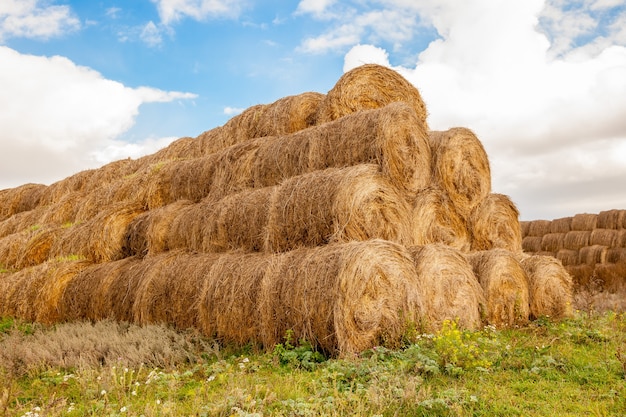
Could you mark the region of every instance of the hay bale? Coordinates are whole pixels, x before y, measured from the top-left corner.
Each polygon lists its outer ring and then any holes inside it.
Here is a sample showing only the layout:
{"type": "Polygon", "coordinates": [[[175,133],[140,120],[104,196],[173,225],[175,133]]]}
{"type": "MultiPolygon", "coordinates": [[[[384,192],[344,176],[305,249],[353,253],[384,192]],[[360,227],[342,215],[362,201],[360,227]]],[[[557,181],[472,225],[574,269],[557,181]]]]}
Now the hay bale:
{"type": "Polygon", "coordinates": [[[579,264],[587,264],[592,266],[596,264],[605,263],[608,249],[606,246],[596,245],[592,245],[590,246],[584,247],[579,250],[579,264]]]}
{"type": "Polygon", "coordinates": [[[573,285],[572,278],[563,266],[556,258],[549,256],[544,256],[519,254],[518,259],[528,278],[529,288],[529,292],[530,312],[531,318],[536,318],[546,316],[556,319],[572,316],[573,312],[572,306],[573,300],[573,285]]]}
{"type": "Polygon", "coordinates": [[[545,234],[550,233],[551,227],[551,221],[547,220],[534,220],[530,222],[526,236],[539,237],[543,237],[545,234]]]}
{"type": "Polygon", "coordinates": [[[418,90],[396,71],[379,65],[371,64],[366,64],[353,69],[342,75],[320,104],[317,116],[317,123],[320,124],[332,121],[353,113],[365,110],[380,108],[394,102],[404,102],[411,106],[415,112],[422,127],[427,130],[427,112],[426,107],[418,90]]]}
{"type": "Polygon", "coordinates": [[[602,211],[598,213],[597,224],[597,228],[604,229],[611,229],[615,230],[622,229],[626,228],[626,210],[620,210],[615,209],[611,210],[602,211]]]}
{"type": "Polygon", "coordinates": [[[579,254],[579,250],[561,249],[556,253],[556,258],[561,262],[563,266],[573,266],[578,265],[579,254]]]}
{"type": "Polygon", "coordinates": [[[471,212],[469,219],[469,226],[471,234],[471,250],[476,251],[488,250],[497,248],[504,249],[511,251],[522,251],[522,237],[521,228],[519,222],[519,211],[509,197],[505,195],[492,193],[483,199],[471,212]]]}
{"type": "Polygon", "coordinates": [[[7,219],[15,214],[31,210],[37,207],[39,204],[43,193],[47,187],[41,184],[36,184],[28,183],[15,188],[0,190],[0,221],[7,219]]]}
{"type": "Polygon", "coordinates": [[[550,224],[550,233],[566,233],[571,231],[571,225],[573,217],[565,217],[552,220],[550,224]]]}
{"type": "Polygon", "coordinates": [[[528,278],[524,270],[512,252],[502,249],[495,249],[486,251],[472,252],[466,256],[484,292],[486,301],[486,309],[485,314],[487,322],[498,327],[503,327],[527,324],[530,315],[529,292],[528,278]]]}
{"type": "Polygon", "coordinates": [[[24,246],[17,261],[17,267],[21,268],[33,266],[41,264],[50,259],[50,254],[52,247],[56,241],[60,239],[64,231],[63,227],[55,227],[47,229],[38,229],[28,240],[24,246]]]}
{"type": "Polygon", "coordinates": [[[543,236],[541,242],[541,250],[549,252],[557,252],[564,248],[565,233],[548,233],[543,236]]]}
{"type": "Polygon", "coordinates": [[[470,236],[466,221],[457,213],[453,204],[448,195],[442,190],[435,187],[430,187],[421,191],[417,196],[413,205],[412,216],[412,230],[413,240],[412,244],[420,246],[435,243],[439,243],[450,246],[462,251],[468,251],[470,247],[470,236]]]}
{"type": "Polygon", "coordinates": [[[572,278],[573,285],[573,289],[577,292],[586,291],[589,287],[593,279],[595,279],[594,272],[594,267],[584,264],[586,265],[569,265],[564,267],[566,271],[572,278]]]}
{"type": "Polygon", "coordinates": [[[234,144],[244,142],[250,139],[263,137],[287,135],[307,128],[316,124],[316,120],[318,107],[324,98],[323,94],[312,92],[307,92],[298,95],[288,96],[266,105],[256,105],[249,108],[240,114],[232,118],[223,126],[202,133],[197,139],[201,154],[206,155],[216,152],[234,144]]]}
{"type": "Polygon", "coordinates": [[[528,236],[522,239],[522,248],[524,252],[529,253],[536,253],[541,251],[541,247],[542,237],[540,236],[528,236]]]}
{"type": "Polygon", "coordinates": [[[378,174],[376,165],[358,165],[342,169],[330,169],[292,178],[284,182],[272,192],[267,227],[266,251],[274,252],[285,251],[301,246],[316,246],[327,243],[378,238],[401,243],[411,242],[409,207],[391,184],[378,174]]]}
{"type": "Polygon", "coordinates": [[[573,231],[593,231],[597,226],[597,222],[598,216],[597,214],[581,213],[582,214],[577,214],[572,218],[571,229],[573,231]]]}
{"type": "Polygon", "coordinates": [[[347,355],[377,346],[397,347],[408,327],[419,323],[423,309],[420,294],[420,285],[412,258],[404,247],[383,240],[373,240],[365,242],[352,242],[306,249],[299,249],[276,256],[275,261],[266,272],[259,293],[259,309],[263,325],[261,335],[265,349],[270,349],[278,343],[282,343],[287,330],[292,330],[295,341],[304,338],[320,349],[333,355],[347,355]]]}
{"type": "Polygon", "coordinates": [[[578,250],[584,247],[589,246],[591,231],[569,231],[565,236],[563,245],[565,249],[578,250]]]}
{"type": "Polygon", "coordinates": [[[618,248],[609,248],[607,251],[605,261],[608,263],[615,263],[626,262],[626,248],[620,247],[618,248]]]}
{"type": "Polygon", "coordinates": [[[520,226],[522,234],[522,238],[524,238],[529,235],[528,234],[531,222],[529,221],[520,221],[520,226]]]}
{"type": "Polygon", "coordinates": [[[626,248],[626,230],[619,230],[615,243],[615,247],[624,248],[626,248]]]}
{"type": "Polygon", "coordinates": [[[79,210],[84,198],[84,194],[79,191],[74,192],[70,192],[59,198],[58,201],[47,206],[42,207],[42,211],[40,217],[37,221],[38,224],[50,226],[60,226],[67,223],[71,223],[75,222],[79,210]]]}
{"type": "Polygon", "coordinates": [[[603,291],[613,293],[621,291],[626,285],[626,260],[618,263],[599,264],[594,267],[594,274],[603,284],[603,291]]]}
{"type": "Polygon", "coordinates": [[[409,248],[415,264],[417,275],[421,289],[420,293],[423,305],[424,324],[428,331],[438,331],[445,320],[453,320],[462,328],[475,330],[482,328],[482,318],[487,309],[486,302],[483,291],[465,257],[458,251],[450,247],[438,244],[415,246],[409,248]]]}
{"type": "Polygon", "coordinates": [[[468,219],[473,209],[491,193],[491,177],[488,157],[481,142],[470,129],[463,128],[453,128],[446,131],[432,131],[427,134],[432,150],[433,181],[448,193],[459,213],[468,219]]]}
{"type": "Polygon", "coordinates": [[[590,235],[590,245],[601,245],[609,247],[615,247],[617,243],[619,236],[620,231],[612,229],[603,229],[597,228],[592,231],[590,235]]]}

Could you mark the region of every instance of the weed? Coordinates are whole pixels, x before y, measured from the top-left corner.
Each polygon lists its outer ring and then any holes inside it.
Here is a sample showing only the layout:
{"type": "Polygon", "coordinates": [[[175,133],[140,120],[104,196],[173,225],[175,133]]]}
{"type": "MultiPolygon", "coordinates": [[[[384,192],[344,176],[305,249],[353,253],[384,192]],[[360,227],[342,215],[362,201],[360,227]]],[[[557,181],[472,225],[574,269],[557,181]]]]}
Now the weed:
{"type": "Polygon", "coordinates": [[[315,350],[313,346],[307,341],[305,339],[301,339],[296,345],[293,345],[293,331],[287,330],[285,337],[285,342],[281,344],[277,344],[274,348],[273,353],[281,365],[287,365],[298,369],[302,369],[310,371],[314,369],[318,363],[325,361],[326,359],[319,351],[315,350]]]}

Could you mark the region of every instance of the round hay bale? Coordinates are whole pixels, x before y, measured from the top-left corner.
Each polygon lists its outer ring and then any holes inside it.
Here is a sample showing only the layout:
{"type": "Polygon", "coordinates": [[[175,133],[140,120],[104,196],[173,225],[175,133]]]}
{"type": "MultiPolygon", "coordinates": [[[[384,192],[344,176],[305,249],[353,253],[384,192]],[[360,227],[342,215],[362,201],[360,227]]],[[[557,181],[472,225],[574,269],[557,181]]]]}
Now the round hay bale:
{"type": "Polygon", "coordinates": [[[60,226],[64,224],[74,222],[85,195],[79,191],[75,192],[71,192],[66,194],[56,202],[50,205],[45,206],[38,221],[38,224],[50,226],[60,226]]]}
{"type": "Polygon", "coordinates": [[[569,274],[572,278],[573,286],[574,291],[578,292],[583,291],[588,288],[594,276],[594,267],[587,265],[569,265],[564,267],[569,274]]]}
{"type": "Polygon", "coordinates": [[[619,247],[621,248],[610,248],[607,250],[606,257],[606,262],[611,263],[615,263],[626,262],[626,248],[625,248],[619,247]]]}
{"type": "Polygon", "coordinates": [[[33,227],[39,227],[42,225],[37,223],[40,219],[40,215],[43,211],[41,206],[33,210],[16,214],[7,219],[0,221],[0,239],[10,235],[24,231],[33,227]]]}
{"type": "Polygon", "coordinates": [[[411,227],[413,234],[412,244],[421,246],[429,244],[438,243],[450,246],[461,251],[468,251],[470,247],[470,236],[466,222],[456,211],[450,199],[444,191],[435,187],[429,187],[419,193],[416,198],[413,206],[411,227]]]}
{"type": "Polygon", "coordinates": [[[428,135],[433,157],[432,165],[433,169],[433,180],[448,193],[459,213],[464,217],[468,218],[473,209],[491,193],[491,178],[489,160],[482,144],[473,132],[466,128],[453,128],[446,131],[430,131],[428,135]]]}
{"type": "Polygon", "coordinates": [[[603,284],[603,291],[613,293],[622,291],[626,286],[626,261],[617,263],[601,264],[597,264],[594,269],[594,274],[603,284]]]}
{"type": "Polygon", "coordinates": [[[62,227],[56,227],[54,228],[39,230],[27,241],[19,257],[17,264],[18,268],[28,267],[38,265],[50,259],[50,255],[51,249],[55,242],[60,239],[63,234],[64,230],[62,227]]]}
{"type": "Polygon", "coordinates": [[[524,238],[529,235],[528,234],[531,222],[529,221],[520,221],[520,226],[522,234],[522,238],[524,238]]]}
{"type": "Polygon", "coordinates": [[[183,137],[173,141],[167,146],[159,150],[155,153],[141,159],[138,165],[142,167],[162,161],[196,158],[203,156],[200,144],[198,139],[190,137],[183,137]]]}
{"type": "Polygon", "coordinates": [[[589,246],[591,231],[571,231],[566,234],[564,240],[564,249],[577,250],[589,246]]]}
{"type": "Polygon", "coordinates": [[[486,310],[485,314],[487,322],[498,327],[505,327],[517,325],[523,325],[527,323],[530,315],[529,290],[528,277],[519,262],[511,252],[501,249],[496,249],[485,251],[473,252],[467,255],[468,260],[484,292],[486,301],[486,310]]]}
{"type": "Polygon", "coordinates": [[[572,218],[571,231],[593,231],[597,227],[597,223],[598,215],[596,214],[580,213],[582,214],[577,214],[572,218]]]}
{"type": "Polygon", "coordinates": [[[21,262],[23,253],[30,240],[37,232],[36,230],[27,230],[22,232],[6,236],[0,239],[0,263],[4,268],[13,269],[19,269],[23,266],[21,262]]]}
{"type": "Polygon", "coordinates": [[[566,233],[572,230],[571,229],[572,217],[566,217],[557,219],[551,221],[550,225],[550,229],[549,233],[566,233]]]}
{"type": "MultiPolygon", "coordinates": [[[[170,223],[169,231],[166,236],[164,246],[170,249],[185,249],[196,251],[203,251],[204,245],[214,236],[212,230],[216,220],[217,202],[207,198],[199,203],[183,207],[175,213],[174,213],[170,223]]],[[[246,221],[251,221],[247,218],[246,221]]]]}
{"type": "Polygon", "coordinates": [[[577,250],[564,249],[560,249],[556,254],[556,258],[561,261],[564,266],[573,266],[578,265],[579,254],[577,250]]]}
{"type": "Polygon", "coordinates": [[[600,245],[610,247],[615,247],[617,243],[619,236],[620,231],[612,229],[603,229],[597,228],[592,231],[590,237],[590,245],[600,245]]]}
{"type": "Polygon", "coordinates": [[[598,214],[597,223],[597,228],[604,229],[611,229],[615,230],[622,229],[626,228],[626,210],[620,210],[614,209],[612,210],[602,211],[598,214]]]}
{"type": "Polygon", "coordinates": [[[317,246],[328,243],[379,238],[400,243],[410,242],[412,238],[410,227],[409,207],[403,198],[385,178],[381,177],[375,165],[358,165],[342,169],[332,168],[292,178],[284,182],[272,192],[268,218],[265,250],[271,252],[280,252],[303,246],[317,246]]]}
{"type": "Polygon", "coordinates": [[[528,230],[527,236],[538,237],[543,237],[545,234],[550,233],[551,227],[551,221],[547,220],[534,220],[530,222],[528,230]]]}
{"type": "Polygon", "coordinates": [[[564,248],[565,233],[548,233],[543,236],[541,242],[541,250],[549,252],[557,252],[564,248]]]}
{"type": "Polygon", "coordinates": [[[404,247],[382,240],[329,245],[308,249],[299,249],[276,256],[275,261],[266,272],[259,295],[259,307],[262,324],[261,335],[265,349],[271,349],[278,343],[283,343],[287,330],[292,330],[295,340],[306,339],[314,346],[332,355],[349,355],[377,346],[397,347],[408,328],[419,321],[423,310],[420,295],[420,285],[412,258],[404,247]]]}
{"type": "Polygon", "coordinates": [[[522,241],[522,248],[524,252],[529,253],[536,253],[541,251],[541,247],[542,237],[540,236],[526,236],[522,241]]]}
{"type": "Polygon", "coordinates": [[[606,246],[596,245],[584,247],[579,250],[579,264],[587,264],[591,266],[602,263],[606,263],[607,252],[608,248],[606,246]]]}
{"type": "Polygon", "coordinates": [[[509,197],[505,195],[492,193],[483,199],[472,211],[469,217],[469,226],[471,233],[471,250],[476,251],[488,250],[497,248],[504,249],[511,251],[522,251],[522,245],[521,228],[519,222],[519,211],[509,197]]]}
{"type": "Polygon", "coordinates": [[[573,288],[572,278],[567,272],[563,266],[556,258],[549,256],[528,255],[520,254],[518,259],[528,278],[529,288],[530,314],[532,318],[536,318],[546,316],[556,319],[572,316],[573,312],[572,306],[573,298],[572,292],[573,288]]]}
{"type": "Polygon", "coordinates": [[[421,126],[428,131],[427,121],[427,110],[418,89],[393,69],[374,64],[366,64],[353,69],[343,74],[319,105],[317,120],[318,124],[329,122],[359,111],[380,108],[394,102],[404,102],[411,106],[417,116],[421,126]]]}
{"type": "Polygon", "coordinates": [[[421,290],[420,294],[422,301],[424,314],[423,318],[425,327],[429,331],[434,332],[440,329],[444,321],[449,320],[457,322],[460,328],[475,330],[482,328],[482,317],[486,313],[487,307],[483,291],[467,260],[459,251],[447,246],[436,244],[416,246],[408,248],[414,261],[421,290]]]}
{"type": "Polygon", "coordinates": [[[47,186],[40,184],[35,184],[29,183],[10,189],[0,190],[0,221],[7,219],[15,214],[31,210],[35,208],[39,205],[43,192],[46,190],[47,186]]]}
{"type": "Polygon", "coordinates": [[[619,230],[615,243],[615,247],[622,248],[626,248],[626,230],[619,230]]]}

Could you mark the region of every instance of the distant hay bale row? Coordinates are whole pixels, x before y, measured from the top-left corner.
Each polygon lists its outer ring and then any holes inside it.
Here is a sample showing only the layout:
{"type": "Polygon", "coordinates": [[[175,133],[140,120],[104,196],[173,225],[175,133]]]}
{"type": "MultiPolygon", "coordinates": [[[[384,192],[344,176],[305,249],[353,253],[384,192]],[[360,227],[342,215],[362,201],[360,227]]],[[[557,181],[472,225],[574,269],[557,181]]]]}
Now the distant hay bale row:
{"type": "Polygon", "coordinates": [[[566,233],[572,231],[585,231],[592,232],[598,229],[616,231],[626,229],[626,210],[620,210],[615,209],[603,211],[597,214],[584,213],[569,217],[566,217],[553,220],[540,220],[521,222],[523,233],[523,237],[530,236],[542,236],[549,233],[566,233]]]}

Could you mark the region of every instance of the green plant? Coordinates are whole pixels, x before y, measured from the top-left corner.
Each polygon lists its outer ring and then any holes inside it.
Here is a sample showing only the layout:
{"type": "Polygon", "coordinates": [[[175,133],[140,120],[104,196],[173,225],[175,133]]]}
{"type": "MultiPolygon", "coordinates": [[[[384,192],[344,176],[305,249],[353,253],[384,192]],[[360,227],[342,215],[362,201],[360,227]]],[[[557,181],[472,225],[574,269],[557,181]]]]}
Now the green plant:
{"type": "Polygon", "coordinates": [[[298,369],[313,370],[317,364],[326,360],[326,358],[307,341],[305,339],[301,339],[296,345],[292,344],[294,338],[292,330],[287,330],[285,337],[285,342],[274,347],[273,354],[281,365],[287,365],[298,369]]]}
{"type": "Polygon", "coordinates": [[[477,332],[472,332],[459,329],[456,321],[445,320],[440,331],[433,338],[434,349],[438,355],[440,365],[448,374],[455,375],[461,374],[465,370],[480,368],[481,369],[488,369],[492,363],[483,356],[486,351],[480,338],[481,333],[477,332]]]}

